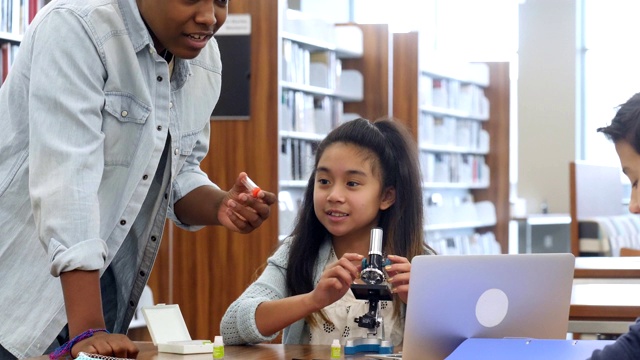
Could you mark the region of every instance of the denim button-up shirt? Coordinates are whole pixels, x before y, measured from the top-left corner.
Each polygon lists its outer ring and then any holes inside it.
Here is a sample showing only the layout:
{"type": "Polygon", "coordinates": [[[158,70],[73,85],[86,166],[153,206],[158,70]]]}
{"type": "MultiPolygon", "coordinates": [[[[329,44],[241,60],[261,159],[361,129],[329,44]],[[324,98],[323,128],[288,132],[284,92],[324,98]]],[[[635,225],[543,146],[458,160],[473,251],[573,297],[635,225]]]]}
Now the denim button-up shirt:
{"type": "Polygon", "coordinates": [[[0,288],[0,344],[19,358],[41,355],[67,322],[59,277],[62,272],[74,270],[114,270],[118,303],[116,331],[126,328],[154,260],[166,213],[181,227],[197,229],[178,222],[173,213],[173,203],[195,188],[213,184],[198,166],[208,150],[210,115],[219,97],[221,64],[216,42],[213,38],[197,58],[189,60],[176,59],[171,80],[167,63],[155,52],[150,35],[141,18],[134,0],[56,0],[41,10],[26,33],[6,82],[0,88],[0,288]],[[160,162],[166,145],[166,161],[160,162]],[[129,306],[125,311],[120,302],[129,306]]]}

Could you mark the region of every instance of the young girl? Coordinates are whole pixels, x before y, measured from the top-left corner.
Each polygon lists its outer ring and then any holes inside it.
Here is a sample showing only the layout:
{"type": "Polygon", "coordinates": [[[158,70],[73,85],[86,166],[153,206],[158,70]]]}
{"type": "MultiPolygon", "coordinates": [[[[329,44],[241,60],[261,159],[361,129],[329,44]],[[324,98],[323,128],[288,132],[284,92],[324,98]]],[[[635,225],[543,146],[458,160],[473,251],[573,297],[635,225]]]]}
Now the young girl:
{"type": "Polygon", "coordinates": [[[368,254],[371,228],[379,227],[383,230],[383,251],[391,262],[385,269],[394,294],[393,302],[382,301],[380,306],[384,323],[385,338],[397,346],[402,342],[404,325],[404,310],[408,296],[411,259],[417,255],[432,253],[423,240],[423,218],[421,178],[417,156],[417,146],[405,128],[392,120],[380,120],[372,123],[365,119],[357,119],[343,124],[335,129],[320,143],[315,156],[315,167],[310,177],[293,233],[268,260],[264,272],[228,309],[221,322],[221,331],[225,344],[249,344],[273,340],[283,328],[283,344],[329,344],[338,337],[343,345],[346,340],[366,337],[368,329],[359,327],[353,320],[366,313],[369,307],[364,300],[356,300],[349,286],[359,277],[362,259],[368,254]]]}

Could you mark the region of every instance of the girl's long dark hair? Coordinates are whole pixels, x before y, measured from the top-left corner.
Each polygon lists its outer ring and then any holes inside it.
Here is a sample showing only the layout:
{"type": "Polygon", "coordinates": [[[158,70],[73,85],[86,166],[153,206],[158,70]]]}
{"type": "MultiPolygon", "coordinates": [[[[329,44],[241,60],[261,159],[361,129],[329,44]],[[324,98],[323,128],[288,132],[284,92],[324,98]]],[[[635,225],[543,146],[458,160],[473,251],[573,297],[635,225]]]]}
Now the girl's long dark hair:
{"type": "Polygon", "coordinates": [[[396,197],[393,205],[380,213],[379,224],[384,233],[383,248],[385,253],[406,257],[410,261],[415,256],[431,252],[436,253],[424,242],[423,221],[422,181],[418,159],[418,148],[411,135],[404,126],[394,120],[384,119],[373,122],[361,118],[344,123],[329,133],[318,146],[315,157],[314,169],[309,179],[291,237],[292,241],[286,274],[286,282],[290,295],[310,293],[314,288],[314,271],[318,260],[319,250],[324,240],[330,235],[315,215],[313,203],[314,185],[317,165],[326,148],[335,143],[353,144],[369,152],[377,158],[372,161],[373,165],[379,164],[380,168],[373,172],[382,175],[382,189],[395,188],[396,197]]]}

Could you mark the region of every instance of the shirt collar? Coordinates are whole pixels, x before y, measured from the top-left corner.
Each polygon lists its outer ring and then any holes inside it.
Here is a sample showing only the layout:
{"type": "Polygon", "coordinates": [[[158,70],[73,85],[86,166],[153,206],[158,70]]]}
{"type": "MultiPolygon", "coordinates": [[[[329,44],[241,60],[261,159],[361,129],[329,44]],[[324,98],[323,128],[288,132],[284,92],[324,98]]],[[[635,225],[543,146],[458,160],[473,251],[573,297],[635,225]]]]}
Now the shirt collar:
{"type": "Polygon", "coordinates": [[[136,0],[118,0],[118,6],[121,12],[124,24],[129,34],[131,41],[136,52],[140,51],[148,45],[153,47],[153,42],[150,34],[143,21],[137,5],[136,0]]]}

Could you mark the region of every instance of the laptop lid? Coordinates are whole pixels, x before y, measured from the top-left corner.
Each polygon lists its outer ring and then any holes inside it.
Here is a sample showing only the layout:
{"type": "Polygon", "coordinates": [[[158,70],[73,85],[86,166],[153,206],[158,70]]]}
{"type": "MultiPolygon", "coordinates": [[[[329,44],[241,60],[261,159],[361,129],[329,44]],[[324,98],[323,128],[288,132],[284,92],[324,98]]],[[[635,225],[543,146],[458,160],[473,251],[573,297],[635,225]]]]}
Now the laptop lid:
{"type": "Polygon", "coordinates": [[[513,338],[566,339],[575,257],[569,253],[556,254],[450,255],[427,255],[413,257],[403,345],[403,359],[442,360],[450,354],[467,338],[513,338]]]}

